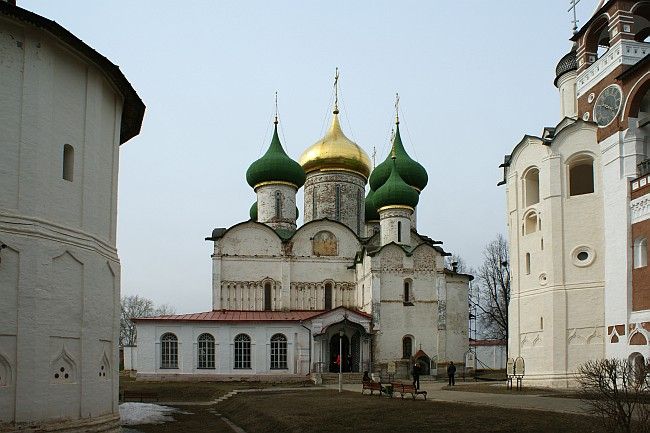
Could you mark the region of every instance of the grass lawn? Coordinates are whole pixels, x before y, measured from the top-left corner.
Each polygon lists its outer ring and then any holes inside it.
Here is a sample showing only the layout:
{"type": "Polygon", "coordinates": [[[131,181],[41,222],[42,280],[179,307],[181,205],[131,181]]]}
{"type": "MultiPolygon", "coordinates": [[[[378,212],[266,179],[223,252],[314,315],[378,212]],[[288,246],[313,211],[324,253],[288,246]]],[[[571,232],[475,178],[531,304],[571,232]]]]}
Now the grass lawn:
{"type": "MultiPolygon", "coordinates": [[[[300,382],[272,383],[256,381],[219,382],[211,381],[202,382],[198,381],[141,381],[122,375],[120,378],[120,395],[122,395],[122,391],[127,390],[137,392],[152,392],[156,393],[160,402],[205,402],[212,401],[221,396],[235,389],[263,388],[282,387],[280,388],[295,387],[299,387],[307,385],[313,386],[312,382],[300,382]]],[[[144,401],[151,402],[149,399],[144,401]]]]}
{"type": "MultiPolygon", "coordinates": [[[[285,392],[279,393],[249,393],[237,395],[215,406],[215,410],[222,414],[249,433],[308,432],[400,432],[404,431],[459,432],[560,432],[575,433],[605,432],[597,418],[573,415],[434,402],[419,400],[382,398],[350,392],[339,394],[335,391],[318,391],[285,392]]],[[[178,432],[192,431],[183,429],[182,425],[173,422],[178,432]]]]}
{"type": "Polygon", "coordinates": [[[498,394],[527,395],[537,395],[559,397],[578,396],[574,390],[566,390],[538,387],[528,387],[524,386],[522,390],[517,390],[514,385],[512,389],[508,389],[506,383],[478,383],[458,384],[452,387],[448,386],[445,386],[441,389],[451,391],[472,392],[498,394]]]}

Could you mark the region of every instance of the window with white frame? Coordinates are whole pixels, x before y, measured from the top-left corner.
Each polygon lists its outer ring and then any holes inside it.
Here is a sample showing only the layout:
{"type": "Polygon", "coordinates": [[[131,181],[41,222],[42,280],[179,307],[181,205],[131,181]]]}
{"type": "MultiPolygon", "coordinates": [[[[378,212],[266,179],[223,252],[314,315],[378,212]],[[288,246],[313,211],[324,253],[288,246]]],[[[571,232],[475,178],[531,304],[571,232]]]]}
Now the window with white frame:
{"type": "Polygon", "coordinates": [[[281,334],[276,334],[271,337],[270,369],[287,369],[287,339],[285,335],[281,334]]]}
{"type": "Polygon", "coordinates": [[[234,369],[251,369],[251,340],[249,336],[245,334],[240,334],[235,337],[234,342],[234,369]]]}
{"type": "Polygon", "coordinates": [[[174,369],[178,368],[178,340],[175,334],[171,333],[165,333],[161,338],[161,369],[174,369]]]}
{"type": "Polygon", "coordinates": [[[647,266],[647,238],[637,238],[634,242],[634,269],[639,268],[647,266]]]}
{"type": "Polygon", "coordinates": [[[198,338],[198,350],[197,357],[198,361],[197,366],[198,369],[215,369],[215,340],[212,335],[207,333],[202,333],[198,338]]]}

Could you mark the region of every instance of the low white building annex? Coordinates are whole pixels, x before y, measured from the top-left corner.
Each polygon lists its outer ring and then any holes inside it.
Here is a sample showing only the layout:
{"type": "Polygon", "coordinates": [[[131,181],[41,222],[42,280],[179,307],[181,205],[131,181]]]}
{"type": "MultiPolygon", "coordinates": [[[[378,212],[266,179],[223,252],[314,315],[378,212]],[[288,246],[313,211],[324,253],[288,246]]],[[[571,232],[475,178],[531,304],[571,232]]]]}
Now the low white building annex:
{"type": "Polygon", "coordinates": [[[294,375],[338,371],[337,359],[341,360],[344,372],[385,371],[393,361],[400,376],[406,376],[414,360],[420,362],[427,374],[450,361],[462,364],[468,347],[468,283],[472,277],[450,271],[443,266],[446,253],[438,242],[416,232],[416,206],[429,179],[424,168],[409,157],[401,142],[398,120],[391,155],[373,170],[365,152],[343,134],[335,106],[331,127],[324,137],[304,152],[298,164],[285,153],[277,133],[277,117],[273,138],[267,153],[248,168],[247,180],[258,196],[250,211],[250,220],[226,228],[216,228],[207,240],[213,242],[212,311],[136,320],[138,336],[138,373],[139,377],[181,375],[237,376],[246,375],[294,375]],[[296,191],[304,185],[304,225],[297,227],[296,191]],[[369,180],[371,188],[366,198],[365,187],[369,180]]]}

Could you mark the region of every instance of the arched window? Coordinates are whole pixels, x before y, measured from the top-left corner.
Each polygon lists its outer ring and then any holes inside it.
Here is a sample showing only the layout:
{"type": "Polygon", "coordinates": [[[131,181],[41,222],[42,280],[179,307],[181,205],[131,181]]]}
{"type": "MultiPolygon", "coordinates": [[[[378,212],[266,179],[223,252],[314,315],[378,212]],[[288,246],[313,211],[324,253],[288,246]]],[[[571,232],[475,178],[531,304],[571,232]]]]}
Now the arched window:
{"type": "Polygon", "coordinates": [[[312,190],[312,219],[317,219],[317,195],[315,186],[312,190]]]}
{"type": "Polygon", "coordinates": [[[634,269],[639,268],[647,266],[647,238],[637,238],[634,242],[634,269]]]}
{"type": "Polygon", "coordinates": [[[198,361],[197,366],[198,369],[215,369],[215,340],[212,335],[207,333],[202,333],[198,338],[198,350],[197,357],[198,361]]]}
{"type": "Polygon", "coordinates": [[[527,171],[525,175],[523,180],[524,186],[524,201],[525,207],[531,206],[539,202],[539,170],[536,168],[532,168],[527,171]]]}
{"type": "Polygon", "coordinates": [[[235,337],[234,342],[234,369],[251,369],[251,340],[249,336],[245,334],[240,334],[235,337]]]}
{"type": "Polygon", "coordinates": [[[264,310],[268,311],[272,310],[272,287],[270,282],[266,282],[264,285],[264,310]]]}
{"type": "Polygon", "coordinates": [[[282,217],[282,204],[281,195],[280,191],[276,191],[275,194],[275,217],[279,219],[282,217]]]}
{"type": "Polygon", "coordinates": [[[62,178],[65,180],[73,182],[74,170],[74,148],[69,144],[65,144],[63,147],[63,155],[62,178]]]}
{"type": "Polygon", "coordinates": [[[531,212],[525,217],[524,224],[524,234],[527,235],[538,231],[538,225],[539,221],[538,214],[535,212],[531,212]]]}
{"type": "Polygon", "coordinates": [[[357,196],[357,235],[361,235],[361,225],[362,227],[361,218],[361,213],[364,205],[364,201],[363,195],[361,191],[358,191],[357,196]]]}
{"type": "Polygon", "coordinates": [[[593,159],[589,157],[583,157],[575,160],[569,165],[569,195],[574,196],[592,193],[594,192],[594,182],[593,159]]]}
{"type": "Polygon", "coordinates": [[[341,216],[341,206],[340,208],[341,202],[341,187],[337,184],[335,191],[335,219],[340,222],[341,216]]]}
{"type": "Polygon", "coordinates": [[[540,328],[542,331],[544,327],[543,318],[544,317],[540,317],[540,328]]]}
{"type": "Polygon", "coordinates": [[[165,333],[161,338],[161,369],[174,369],[178,368],[178,340],[176,336],[172,333],[165,333]]]}
{"type": "Polygon", "coordinates": [[[412,337],[406,335],[403,339],[403,351],[402,358],[405,359],[409,359],[413,355],[412,350],[413,346],[413,342],[412,337]]]}
{"type": "Polygon", "coordinates": [[[411,304],[412,300],[412,292],[411,294],[412,286],[411,288],[412,282],[408,279],[404,281],[403,290],[403,300],[404,304],[411,304]]]}
{"type": "Polygon", "coordinates": [[[398,225],[397,232],[398,242],[402,242],[402,222],[400,221],[398,221],[398,225]]]}
{"type": "Polygon", "coordinates": [[[585,36],[585,49],[588,56],[587,61],[591,63],[606,53],[610,46],[609,23],[607,15],[601,15],[600,17],[595,19],[590,25],[590,29],[585,36]]]}
{"type": "Polygon", "coordinates": [[[271,343],[270,366],[271,370],[278,369],[287,369],[287,339],[285,335],[281,334],[276,334],[272,336],[270,343],[271,343]]]}
{"type": "Polygon", "coordinates": [[[324,289],[324,306],[325,310],[331,310],[332,308],[332,284],[330,283],[326,283],[324,289]]]}
{"type": "Polygon", "coordinates": [[[531,258],[530,253],[526,253],[525,258],[525,271],[527,275],[530,274],[531,270],[531,258]]]}

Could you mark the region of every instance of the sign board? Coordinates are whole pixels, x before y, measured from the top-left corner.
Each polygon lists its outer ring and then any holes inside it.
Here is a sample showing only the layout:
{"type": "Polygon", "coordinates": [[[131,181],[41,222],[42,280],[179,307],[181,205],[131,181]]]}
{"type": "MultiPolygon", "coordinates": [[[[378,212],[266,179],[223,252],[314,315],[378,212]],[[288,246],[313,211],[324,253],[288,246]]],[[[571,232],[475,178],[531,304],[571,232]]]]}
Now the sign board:
{"type": "Polygon", "coordinates": [[[390,374],[394,375],[396,372],[396,363],[393,361],[389,361],[388,363],[387,370],[388,374],[390,374]]]}
{"type": "Polygon", "coordinates": [[[514,366],[514,375],[519,376],[524,376],[525,372],[525,365],[524,360],[522,357],[518,357],[515,361],[514,366]]]}
{"type": "Polygon", "coordinates": [[[466,369],[475,369],[476,367],[476,361],[475,356],[473,352],[469,352],[466,354],[465,365],[466,369]]]}
{"type": "Polygon", "coordinates": [[[515,362],[516,361],[512,358],[508,358],[507,361],[506,368],[506,372],[507,376],[514,376],[515,362]]]}

